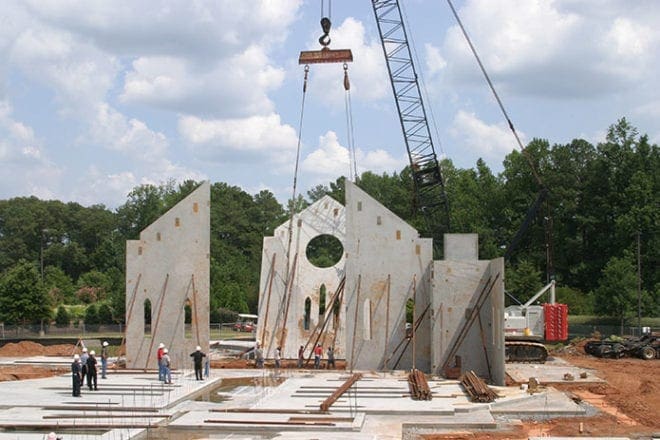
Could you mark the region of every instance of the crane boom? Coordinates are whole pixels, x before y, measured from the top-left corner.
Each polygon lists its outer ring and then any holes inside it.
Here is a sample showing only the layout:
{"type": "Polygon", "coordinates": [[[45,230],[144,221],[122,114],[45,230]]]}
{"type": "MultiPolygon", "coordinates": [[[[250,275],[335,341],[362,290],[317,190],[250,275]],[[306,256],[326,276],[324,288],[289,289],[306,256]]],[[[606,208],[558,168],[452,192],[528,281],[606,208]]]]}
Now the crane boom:
{"type": "Polygon", "coordinates": [[[417,207],[424,215],[428,232],[434,239],[434,243],[441,243],[443,233],[449,231],[449,209],[443,179],[431,136],[425,109],[400,7],[397,0],[372,0],[372,5],[383,49],[400,122],[409,158],[414,185],[417,207]]]}

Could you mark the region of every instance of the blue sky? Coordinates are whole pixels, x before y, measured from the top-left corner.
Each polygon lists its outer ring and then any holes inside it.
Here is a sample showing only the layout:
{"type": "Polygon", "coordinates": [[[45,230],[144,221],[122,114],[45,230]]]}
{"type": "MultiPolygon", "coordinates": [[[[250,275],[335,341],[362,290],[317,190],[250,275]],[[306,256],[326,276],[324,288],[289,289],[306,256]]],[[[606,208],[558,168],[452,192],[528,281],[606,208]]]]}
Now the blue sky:
{"type": "MultiPolygon", "coordinates": [[[[229,182],[251,193],[269,188],[283,204],[291,193],[301,105],[303,68],[296,63],[300,50],[319,49],[321,1],[290,0],[143,1],[3,0],[0,25],[0,199],[28,196],[118,207],[135,185],[189,179],[229,182]]],[[[654,143],[660,142],[660,88],[656,86],[660,62],[660,3],[656,1],[500,0],[455,0],[455,5],[524,142],[536,137],[562,144],[581,137],[595,143],[602,141],[609,125],[624,116],[654,143]]],[[[433,115],[436,150],[462,168],[471,168],[480,157],[497,173],[506,155],[517,147],[445,1],[401,0],[425,88],[427,111],[433,115]]],[[[354,61],[349,67],[357,171],[394,172],[408,162],[371,5],[367,0],[335,0],[332,4],[331,48],[352,48],[354,61]]],[[[301,138],[299,193],[350,173],[342,65],[312,65],[310,71],[301,138]]]]}

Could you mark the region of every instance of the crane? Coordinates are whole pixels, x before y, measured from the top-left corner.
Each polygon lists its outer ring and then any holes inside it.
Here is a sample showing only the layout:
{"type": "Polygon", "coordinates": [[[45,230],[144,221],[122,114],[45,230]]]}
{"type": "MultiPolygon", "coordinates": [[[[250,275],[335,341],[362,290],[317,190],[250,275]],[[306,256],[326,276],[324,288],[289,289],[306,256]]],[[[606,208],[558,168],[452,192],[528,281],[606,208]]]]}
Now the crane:
{"type": "Polygon", "coordinates": [[[408,154],[415,192],[415,197],[418,210],[423,214],[426,225],[426,232],[433,237],[434,247],[442,242],[442,234],[450,229],[448,202],[441,170],[430,132],[428,121],[418,81],[418,77],[413,60],[398,0],[372,0],[372,5],[379,33],[406,147],[408,154]]]}
{"type": "MultiPolygon", "coordinates": [[[[372,0],[372,5],[384,54],[412,171],[418,208],[424,215],[427,225],[427,230],[433,238],[434,247],[440,242],[442,233],[449,230],[449,208],[443,180],[431,136],[414,64],[400,7],[398,0],[372,0]]],[[[536,170],[521,141],[451,1],[447,1],[493,93],[522,152],[526,156],[533,174],[541,189],[527,212],[522,224],[507,247],[504,259],[508,262],[548,195],[548,191],[536,170]]],[[[527,310],[539,306],[531,306],[531,302],[535,300],[549,288],[552,292],[552,300],[549,308],[541,308],[540,317],[536,322],[547,327],[560,327],[559,335],[546,340],[567,339],[566,305],[554,303],[554,280],[534,296],[530,303],[511,313],[513,318],[517,313],[524,321],[527,310]]],[[[514,361],[531,362],[544,362],[548,352],[542,344],[529,339],[515,340],[510,336],[506,344],[507,358],[514,361]]],[[[545,236],[548,255],[548,276],[551,270],[551,252],[548,229],[545,236]]],[[[439,249],[435,248],[435,253],[439,255],[439,249]]]]}

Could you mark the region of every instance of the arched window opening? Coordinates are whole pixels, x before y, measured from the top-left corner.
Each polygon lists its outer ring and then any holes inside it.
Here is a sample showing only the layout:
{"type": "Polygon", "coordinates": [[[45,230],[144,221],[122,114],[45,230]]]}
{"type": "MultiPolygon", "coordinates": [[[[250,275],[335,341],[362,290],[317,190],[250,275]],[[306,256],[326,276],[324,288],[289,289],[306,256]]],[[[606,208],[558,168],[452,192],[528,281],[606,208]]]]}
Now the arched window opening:
{"type": "Polygon", "coordinates": [[[185,300],[184,307],[184,337],[189,340],[192,336],[192,304],[189,298],[185,300]]]}
{"type": "Polygon", "coordinates": [[[332,308],[333,306],[333,329],[335,329],[339,328],[339,321],[340,311],[341,305],[339,297],[337,297],[334,302],[332,308]]]}
{"type": "Polygon", "coordinates": [[[372,340],[371,317],[371,303],[370,299],[365,299],[363,305],[363,340],[372,340]]]}
{"type": "Polygon", "coordinates": [[[304,320],[303,322],[304,330],[309,330],[310,326],[311,304],[311,300],[308,296],[305,300],[304,307],[304,320]]]}
{"type": "Polygon", "coordinates": [[[151,325],[152,319],[151,310],[151,302],[148,298],[144,302],[143,306],[144,310],[144,335],[148,337],[152,336],[151,335],[151,325]]]}
{"type": "Polygon", "coordinates": [[[319,291],[319,313],[320,317],[325,315],[326,307],[326,288],[325,284],[321,284],[319,291]]]}
{"type": "Polygon", "coordinates": [[[414,300],[410,297],[406,302],[406,316],[405,331],[407,337],[411,337],[413,330],[413,319],[415,304],[414,300]]]}

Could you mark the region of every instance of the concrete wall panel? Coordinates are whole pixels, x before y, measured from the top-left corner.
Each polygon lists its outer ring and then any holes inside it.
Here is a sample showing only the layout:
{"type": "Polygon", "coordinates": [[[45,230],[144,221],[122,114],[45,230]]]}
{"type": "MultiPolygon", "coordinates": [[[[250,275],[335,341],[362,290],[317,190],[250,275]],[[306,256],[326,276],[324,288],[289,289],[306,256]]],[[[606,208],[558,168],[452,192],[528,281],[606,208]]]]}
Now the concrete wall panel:
{"type": "Polygon", "coordinates": [[[345,251],[341,259],[333,266],[325,268],[316,267],[306,257],[307,246],[311,240],[320,235],[330,235],[336,238],[345,246],[345,209],[340,203],[326,195],[299,214],[295,215],[292,224],[288,221],[276,228],[273,237],[264,238],[260,283],[259,322],[257,329],[257,338],[263,346],[266,357],[272,357],[277,346],[282,345],[283,357],[295,359],[300,345],[307,346],[306,357],[311,352],[312,345],[321,334],[319,341],[325,349],[333,344],[335,348],[335,355],[338,359],[345,357],[344,334],[344,307],[340,307],[337,319],[330,318],[321,333],[325,316],[320,314],[321,286],[325,286],[325,305],[326,311],[331,308],[330,300],[338,289],[344,274],[345,251]],[[305,318],[305,302],[308,297],[311,304],[309,316],[305,318]],[[291,226],[291,232],[290,258],[286,258],[289,247],[289,230],[291,226]],[[289,284],[290,294],[286,293],[288,273],[292,280],[289,284]]]}
{"type": "Polygon", "coordinates": [[[346,268],[347,310],[347,368],[364,369],[408,369],[414,367],[424,370],[430,369],[430,335],[429,331],[430,273],[432,258],[432,240],[420,238],[417,231],[351,182],[346,182],[347,250],[346,268]],[[419,317],[426,311],[416,332],[414,342],[406,340],[406,302],[415,297],[415,316],[419,317]]]}
{"type": "Polygon", "coordinates": [[[139,240],[127,240],[126,267],[126,343],[127,367],[157,369],[156,353],[159,342],[165,344],[176,368],[181,368],[190,362],[189,354],[199,345],[207,352],[209,345],[209,276],[210,226],[210,183],[204,182],[193,192],[141,232],[139,240]],[[191,308],[192,322],[186,331],[184,310],[187,303],[191,308]],[[145,301],[151,303],[151,326],[145,325],[145,301]]]}
{"type": "Polygon", "coordinates": [[[449,368],[455,366],[455,356],[460,356],[462,363],[462,371],[472,370],[481,377],[488,378],[498,385],[504,385],[504,341],[503,316],[504,296],[503,259],[490,260],[434,261],[432,344],[432,372],[443,374],[442,368],[447,360],[449,368]]]}

